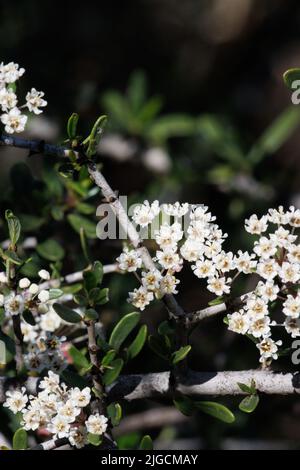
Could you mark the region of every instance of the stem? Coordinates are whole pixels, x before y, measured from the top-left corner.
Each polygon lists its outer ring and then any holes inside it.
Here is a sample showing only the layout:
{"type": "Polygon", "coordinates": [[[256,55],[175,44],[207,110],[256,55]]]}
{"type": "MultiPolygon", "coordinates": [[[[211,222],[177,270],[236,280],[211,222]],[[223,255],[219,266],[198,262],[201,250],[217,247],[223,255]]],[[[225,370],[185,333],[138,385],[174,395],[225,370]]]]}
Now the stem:
{"type": "Polygon", "coordinates": [[[13,322],[13,326],[15,345],[15,354],[16,368],[18,372],[21,372],[24,366],[23,349],[23,335],[21,329],[21,321],[19,313],[18,315],[13,315],[12,318],[13,322]]]}
{"type": "MultiPolygon", "coordinates": [[[[95,400],[96,407],[96,411],[103,415],[107,417],[107,412],[105,388],[102,382],[102,376],[100,368],[100,363],[98,357],[99,348],[96,342],[96,336],[95,321],[86,322],[87,327],[88,339],[88,348],[90,360],[93,366],[92,369],[92,375],[93,385],[96,392],[96,402],[95,400]]],[[[107,431],[104,435],[105,441],[102,446],[104,445],[106,450],[112,450],[118,448],[112,436],[111,431],[111,426],[109,422],[107,431]]]]}

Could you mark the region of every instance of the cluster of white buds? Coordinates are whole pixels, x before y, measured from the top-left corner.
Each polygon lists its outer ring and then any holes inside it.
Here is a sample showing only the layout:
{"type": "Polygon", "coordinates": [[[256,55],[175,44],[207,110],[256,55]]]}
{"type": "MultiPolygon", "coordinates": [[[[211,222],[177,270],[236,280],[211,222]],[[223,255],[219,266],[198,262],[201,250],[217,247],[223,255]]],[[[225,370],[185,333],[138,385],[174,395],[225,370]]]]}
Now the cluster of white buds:
{"type": "MultiPolygon", "coordinates": [[[[230,330],[242,334],[248,334],[257,339],[257,344],[260,354],[260,362],[267,364],[278,358],[278,347],[282,344],[281,340],[272,339],[272,326],[282,326],[292,338],[300,336],[300,296],[298,292],[300,280],[300,246],[297,242],[298,236],[295,231],[300,227],[300,210],[291,207],[286,212],[281,206],[277,209],[269,209],[269,213],[260,218],[253,214],[245,223],[246,231],[259,237],[254,243],[253,254],[247,256],[247,262],[250,271],[255,272],[260,278],[254,291],[247,296],[241,309],[228,316],[230,330]],[[274,307],[278,307],[279,312],[274,311],[274,315],[281,315],[281,323],[270,318],[274,307]]],[[[241,266],[236,267],[241,272],[245,272],[241,266]]]]}
{"type": "Polygon", "coordinates": [[[60,383],[59,375],[49,371],[48,375],[40,382],[39,386],[40,390],[37,396],[27,395],[25,389],[10,391],[6,392],[6,400],[3,406],[7,407],[14,413],[22,413],[21,424],[25,430],[40,431],[46,432],[54,438],[67,438],[72,446],[79,448],[84,447],[88,442],[88,433],[100,436],[106,432],[108,419],[103,415],[91,413],[89,405],[91,400],[91,390],[88,386],[82,390],[78,388],[68,388],[65,383],[60,383]]]}
{"type": "Polygon", "coordinates": [[[23,132],[28,118],[26,114],[22,114],[23,109],[27,108],[29,112],[36,114],[42,113],[41,109],[47,105],[47,102],[43,99],[44,93],[33,88],[26,95],[25,100],[25,104],[19,106],[16,92],[16,83],[25,72],[25,68],[20,68],[18,64],[11,62],[7,64],[1,63],[0,66],[0,107],[1,111],[0,118],[5,127],[5,131],[10,134],[23,132]]]}

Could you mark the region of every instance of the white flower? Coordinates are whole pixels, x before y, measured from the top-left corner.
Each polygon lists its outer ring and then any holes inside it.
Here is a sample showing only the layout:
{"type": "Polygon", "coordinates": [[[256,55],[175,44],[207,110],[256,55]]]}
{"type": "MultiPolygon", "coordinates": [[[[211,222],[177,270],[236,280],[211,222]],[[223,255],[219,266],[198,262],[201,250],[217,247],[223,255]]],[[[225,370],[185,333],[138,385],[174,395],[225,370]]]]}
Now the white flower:
{"type": "Polygon", "coordinates": [[[178,254],[174,251],[170,249],[169,250],[161,251],[157,251],[156,254],[156,259],[163,268],[169,270],[177,271],[177,272],[181,270],[182,264],[182,260],[178,254]]]}
{"type": "Polygon", "coordinates": [[[206,257],[210,258],[214,258],[222,249],[222,244],[218,241],[213,241],[204,246],[204,253],[206,257]]]}
{"type": "Polygon", "coordinates": [[[174,204],[164,204],[163,207],[163,211],[168,215],[176,217],[181,217],[185,215],[188,211],[189,209],[189,205],[188,203],[184,203],[180,204],[181,203],[177,202],[174,204]]]}
{"type": "Polygon", "coordinates": [[[144,310],[146,306],[150,304],[150,303],[154,298],[154,296],[152,292],[148,292],[146,288],[142,286],[140,288],[136,289],[132,292],[129,293],[128,303],[129,302],[130,303],[141,310],[144,310]]]}
{"type": "Polygon", "coordinates": [[[30,92],[27,93],[26,98],[26,106],[28,107],[29,111],[34,113],[35,114],[39,115],[38,114],[42,113],[42,110],[38,109],[47,105],[47,101],[43,100],[44,92],[38,91],[34,88],[32,88],[30,92]]]}
{"type": "Polygon", "coordinates": [[[205,239],[209,236],[210,231],[208,225],[199,220],[195,220],[190,223],[190,224],[187,230],[188,235],[189,239],[197,241],[200,243],[204,243],[205,239]]]}
{"type": "Polygon", "coordinates": [[[21,325],[21,330],[23,335],[23,339],[25,342],[29,342],[33,343],[37,337],[38,335],[37,331],[36,330],[36,326],[33,326],[25,322],[22,322],[21,325]]]}
{"type": "Polygon", "coordinates": [[[288,247],[287,259],[292,263],[300,263],[300,245],[296,245],[292,244],[288,247]]]}
{"type": "Polygon", "coordinates": [[[291,295],[287,295],[287,298],[283,304],[283,313],[287,316],[294,318],[298,318],[300,314],[300,297],[298,294],[295,298],[291,295]]]}
{"type": "Polygon", "coordinates": [[[70,399],[75,407],[85,407],[90,403],[91,397],[91,392],[89,387],[86,387],[82,390],[76,387],[77,388],[72,389],[70,396],[70,399]]]}
{"type": "Polygon", "coordinates": [[[181,225],[176,222],[170,226],[166,223],[162,224],[160,228],[161,229],[154,231],[156,243],[159,245],[162,250],[169,249],[176,249],[178,241],[182,239],[183,233],[181,229],[181,225]]]}
{"type": "Polygon", "coordinates": [[[275,260],[273,259],[269,259],[258,263],[257,266],[256,272],[262,277],[267,280],[271,281],[275,277],[276,277],[278,273],[279,267],[275,260]]]}
{"type": "Polygon", "coordinates": [[[11,134],[15,132],[19,133],[24,131],[27,120],[27,116],[21,114],[21,111],[17,108],[12,108],[6,113],[1,115],[1,121],[5,126],[5,130],[6,132],[11,134]]]}
{"type": "Polygon", "coordinates": [[[264,259],[268,259],[276,254],[277,248],[276,243],[272,240],[265,237],[261,237],[255,244],[253,251],[260,257],[264,259]]]}
{"type": "Polygon", "coordinates": [[[248,252],[243,252],[239,250],[233,261],[234,265],[234,266],[239,272],[243,272],[245,274],[251,274],[256,267],[257,263],[253,258],[256,256],[253,254],[250,255],[248,252]]]}
{"type": "Polygon", "coordinates": [[[0,79],[4,81],[6,83],[13,83],[16,81],[24,74],[25,70],[24,68],[19,68],[19,65],[15,63],[11,62],[5,65],[2,62],[0,65],[0,79]]]}
{"type": "Polygon", "coordinates": [[[221,251],[214,259],[214,263],[217,269],[223,273],[227,272],[233,269],[234,268],[233,259],[233,253],[231,252],[225,253],[227,252],[221,251]]]}
{"type": "Polygon", "coordinates": [[[68,437],[70,428],[70,423],[63,416],[59,415],[56,415],[49,424],[47,428],[48,431],[55,435],[55,437],[60,438],[68,437]]]}
{"type": "Polygon", "coordinates": [[[258,219],[257,215],[253,214],[250,218],[245,220],[245,227],[246,231],[252,234],[259,234],[259,235],[267,230],[268,226],[267,222],[268,220],[267,216],[264,216],[260,219],[258,219]]]}
{"type": "Polygon", "coordinates": [[[229,294],[230,292],[230,285],[231,279],[227,279],[227,281],[225,277],[216,278],[218,277],[209,277],[208,282],[207,289],[212,292],[218,296],[222,296],[224,294],[229,294]]]}
{"type": "Polygon", "coordinates": [[[177,294],[178,292],[176,288],[176,285],[180,282],[175,276],[166,274],[168,275],[163,277],[160,284],[161,292],[161,293],[166,294],[177,294]]]}
{"type": "Polygon", "coordinates": [[[284,282],[288,282],[295,283],[300,279],[300,275],[299,264],[295,264],[297,263],[292,264],[287,262],[283,262],[280,270],[279,271],[279,275],[284,282]]]}
{"type": "Polygon", "coordinates": [[[217,218],[210,213],[211,212],[206,212],[208,211],[208,207],[202,204],[199,205],[193,205],[192,207],[192,211],[190,215],[191,220],[195,220],[204,223],[202,224],[207,224],[213,222],[217,218]]]}
{"type": "Polygon", "coordinates": [[[199,278],[203,278],[212,277],[215,275],[216,269],[213,262],[211,260],[205,259],[207,260],[200,260],[196,261],[196,264],[191,266],[195,275],[199,278]]]}
{"type": "Polygon", "coordinates": [[[29,288],[29,293],[33,295],[36,295],[39,291],[39,286],[37,284],[33,283],[32,283],[29,288]]]}
{"type": "Polygon", "coordinates": [[[3,406],[9,408],[12,412],[16,414],[16,413],[21,411],[25,408],[28,401],[28,397],[27,396],[25,387],[24,387],[19,391],[7,391],[6,394],[6,400],[3,404],[3,406]]]}
{"type": "Polygon", "coordinates": [[[24,429],[28,431],[30,430],[34,431],[38,429],[40,427],[42,419],[39,409],[35,408],[30,408],[29,410],[25,410],[23,413],[22,418],[22,425],[24,429]]]}
{"type": "Polygon", "coordinates": [[[291,334],[291,338],[295,338],[300,336],[300,319],[298,318],[287,317],[284,323],[287,333],[291,334]]]}
{"type": "Polygon", "coordinates": [[[107,427],[107,422],[108,422],[107,418],[103,415],[99,415],[98,413],[94,415],[90,415],[88,419],[85,424],[88,431],[90,433],[98,435],[102,435],[106,431],[107,427]]]}
{"type": "Polygon", "coordinates": [[[2,109],[2,111],[8,111],[8,110],[16,107],[17,105],[17,98],[16,94],[12,91],[5,88],[1,88],[3,89],[0,89],[0,105],[2,109]]]}
{"type": "Polygon", "coordinates": [[[278,206],[280,207],[277,209],[269,209],[269,211],[268,220],[274,224],[281,225],[285,225],[289,223],[289,217],[290,219],[289,213],[285,212],[282,206],[278,206]]]}
{"type": "Polygon", "coordinates": [[[25,289],[29,287],[30,285],[30,280],[27,278],[21,278],[19,282],[19,286],[21,289],[25,289]]]}
{"type": "Polygon", "coordinates": [[[5,312],[9,315],[17,315],[23,312],[24,308],[24,299],[22,295],[12,293],[7,297],[5,299],[4,306],[5,312]]]}
{"type": "Polygon", "coordinates": [[[61,324],[61,320],[60,318],[52,308],[49,311],[41,316],[40,325],[41,329],[45,331],[52,332],[53,332],[57,329],[58,329],[61,324]]]}
{"type": "Polygon", "coordinates": [[[38,274],[41,279],[46,280],[44,281],[50,280],[50,274],[47,270],[43,269],[39,271],[38,274]]]}
{"type": "Polygon", "coordinates": [[[295,209],[295,207],[294,206],[290,206],[289,211],[287,214],[289,219],[289,224],[293,227],[299,228],[300,226],[300,209],[295,209]]]}
{"type": "Polygon", "coordinates": [[[147,290],[154,291],[159,289],[162,276],[159,270],[155,269],[147,272],[142,272],[142,283],[143,285],[147,290]]]}
{"type": "Polygon", "coordinates": [[[190,262],[193,262],[199,259],[203,254],[203,244],[197,240],[195,240],[188,238],[181,247],[180,249],[180,253],[182,257],[186,260],[190,262]]]}
{"type": "Polygon", "coordinates": [[[264,316],[268,314],[268,305],[263,299],[254,295],[248,298],[246,303],[245,308],[247,311],[247,313],[251,319],[255,321],[255,320],[263,318],[264,316]]]}
{"type": "Polygon", "coordinates": [[[280,340],[276,342],[269,337],[265,338],[261,341],[261,342],[256,345],[260,352],[261,357],[260,358],[260,362],[265,362],[266,359],[273,359],[277,360],[278,356],[277,352],[278,350],[278,346],[282,345],[282,341],[280,340]]]}
{"type": "Polygon", "coordinates": [[[249,328],[250,324],[248,316],[246,315],[242,309],[238,312],[235,312],[229,315],[228,316],[228,329],[234,332],[241,334],[246,334],[249,328]]]}
{"type": "Polygon", "coordinates": [[[122,271],[133,272],[142,267],[142,260],[137,250],[129,250],[126,246],[123,251],[119,257],[118,256],[117,261],[119,265],[119,267],[122,271]]]}
{"type": "Polygon", "coordinates": [[[44,303],[48,302],[50,298],[50,294],[48,290],[41,290],[39,294],[38,293],[38,298],[40,301],[40,302],[44,303]]]}
{"type": "Polygon", "coordinates": [[[132,218],[136,224],[142,226],[140,227],[145,227],[150,224],[159,213],[160,212],[159,203],[156,199],[151,205],[146,199],[143,204],[136,207],[134,209],[132,218]]]}
{"type": "Polygon", "coordinates": [[[6,274],[4,272],[0,272],[0,283],[2,283],[6,284],[8,280],[6,274]]]}
{"type": "Polygon", "coordinates": [[[69,434],[69,441],[72,446],[74,446],[79,449],[84,447],[87,443],[87,431],[85,427],[83,426],[77,426],[71,428],[69,434]]]}
{"type": "Polygon", "coordinates": [[[289,230],[284,229],[283,227],[279,227],[274,233],[270,235],[270,237],[278,247],[288,248],[292,242],[293,243],[297,238],[297,236],[291,234],[289,230]]]}
{"type": "Polygon", "coordinates": [[[73,400],[68,400],[67,402],[58,408],[58,415],[69,423],[73,423],[76,419],[76,418],[80,413],[81,412],[80,408],[74,406],[73,400]]]}
{"type": "Polygon", "coordinates": [[[48,372],[48,378],[47,376],[40,382],[39,387],[46,390],[50,393],[51,392],[55,393],[58,389],[60,380],[59,375],[56,374],[51,371],[48,372]]]}
{"type": "Polygon", "coordinates": [[[262,336],[265,337],[269,335],[270,333],[270,319],[268,316],[264,316],[266,317],[255,319],[251,324],[249,329],[249,333],[256,338],[258,338],[262,336]]]}
{"type": "Polygon", "coordinates": [[[278,286],[272,281],[268,281],[264,282],[260,281],[257,286],[256,290],[258,295],[265,301],[267,302],[269,301],[273,301],[277,299],[277,296],[280,290],[278,286]]]}

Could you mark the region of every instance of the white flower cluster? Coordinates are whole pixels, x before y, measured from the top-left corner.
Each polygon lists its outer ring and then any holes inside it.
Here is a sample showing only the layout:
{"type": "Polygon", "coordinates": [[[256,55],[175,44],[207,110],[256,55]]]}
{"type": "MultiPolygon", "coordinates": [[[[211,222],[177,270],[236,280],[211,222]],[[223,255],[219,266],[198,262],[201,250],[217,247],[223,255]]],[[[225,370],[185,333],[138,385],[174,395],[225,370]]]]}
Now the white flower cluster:
{"type": "MultiPolygon", "coordinates": [[[[235,269],[236,262],[243,264],[246,271],[247,258],[246,254],[240,254],[236,260],[231,252],[226,252],[222,249],[222,245],[227,235],[222,233],[219,227],[214,223],[215,219],[208,210],[207,206],[202,205],[190,207],[188,203],[181,204],[177,202],[173,204],[163,205],[162,211],[175,219],[171,222],[165,222],[154,233],[158,248],[153,259],[157,267],[149,272],[141,271],[141,286],[129,294],[129,302],[142,311],[155,297],[160,298],[166,294],[178,294],[177,286],[180,281],[175,276],[181,271],[184,261],[195,263],[191,266],[196,277],[207,279],[207,288],[218,296],[230,293],[231,278],[226,276],[231,270],[235,269]],[[182,229],[182,225],[179,220],[189,212],[189,223],[186,235],[182,229]]],[[[142,227],[148,226],[161,211],[157,200],[151,204],[146,200],[141,206],[136,208],[133,217],[134,222],[142,227]]],[[[142,260],[138,250],[130,250],[126,247],[123,252],[117,260],[120,270],[132,272],[142,268],[142,260]]]]}
{"type": "Polygon", "coordinates": [[[280,325],[275,320],[271,321],[270,314],[272,302],[277,301],[285,317],[283,325],[288,334],[293,338],[300,336],[300,295],[297,291],[300,283],[300,247],[297,243],[298,235],[295,234],[296,229],[300,227],[300,210],[291,207],[285,212],[282,206],[277,209],[269,209],[269,213],[260,218],[253,214],[245,223],[246,231],[260,237],[254,242],[253,253],[247,257],[252,269],[261,277],[254,292],[248,295],[242,308],[228,316],[230,330],[242,334],[249,334],[258,339],[257,346],[260,352],[260,362],[267,363],[278,358],[278,347],[282,344],[281,340],[275,341],[272,337],[271,327],[280,325]]]}
{"type": "Polygon", "coordinates": [[[33,112],[35,114],[39,114],[43,112],[40,108],[47,106],[47,102],[43,99],[44,93],[32,88],[30,92],[27,93],[25,99],[26,103],[20,106],[18,104],[18,98],[15,92],[16,83],[25,72],[25,68],[20,68],[18,64],[11,62],[7,64],[1,63],[0,66],[0,106],[1,110],[0,119],[5,127],[5,131],[10,134],[23,132],[27,121],[27,116],[21,112],[22,109],[27,108],[29,112],[33,112]]]}
{"type": "Polygon", "coordinates": [[[58,337],[48,332],[46,332],[37,337],[34,342],[29,343],[27,346],[27,352],[24,356],[24,360],[27,370],[40,373],[46,370],[53,370],[60,374],[68,365],[64,353],[64,341],[66,341],[66,337],[62,336],[58,337]]]}
{"type": "Polygon", "coordinates": [[[59,375],[49,371],[48,375],[39,384],[40,391],[37,396],[27,395],[25,389],[6,392],[6,400],[3,406],[7,407],[14,413],[21,413],[22,417],[21,424],[25,430],[45,430],[55,438],[68,438],[71,445],[77,448],[83,448],[88,442],[87,438],[89,433],[100,436],[104,434],[107,428],[107,418],[103,415],[90,413],[89,406],[91,399],[91,391],[88,386],[82,390],[78,388],[68,388],[65,383],[60,383],[59,375]]]}
{"type": "Polygon", "coordinates": [[[0,305],[4,310],[7,327],[11,327],[13,315],[21,315],[21,329],[24,341],[28,347],[28,352],[24,357],[26,366],[29,370],[40,372],[45,369],[49,369],[60,371],[66,366],[64,357],[61,345],[61,341],[55,340],[54,332],[63,324],[61,319],[54,310],[52,306],[55,301],[50,298],[50,289],[44,289],[42,285],[44,281],[50,281],[50,273],[44,269],[39,271],[40,284],[33,283],[27,278],[20,279],[17,289],[12,290],[8,285],[7,279],[5,273],[0,272],[0,305]],[[31,324],[24,320],[22,315],[26,316],[26,311],[30,311],[36,324],[31,324]]]}

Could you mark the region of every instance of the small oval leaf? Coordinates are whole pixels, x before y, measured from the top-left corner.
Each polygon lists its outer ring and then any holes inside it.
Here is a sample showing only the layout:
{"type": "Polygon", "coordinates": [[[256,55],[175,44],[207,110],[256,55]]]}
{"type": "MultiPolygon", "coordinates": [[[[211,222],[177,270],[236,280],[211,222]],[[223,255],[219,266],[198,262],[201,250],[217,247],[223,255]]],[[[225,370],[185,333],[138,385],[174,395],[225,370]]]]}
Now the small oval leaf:
{"type": "Polygon", "coordinates": [[[82,321],[82,317],[78,313],[71,309],[63,305],[56,303],[53,306],[53,307],[55,311],[65,322],[70,323],[78,323],[82,321]]]}
{"type": "Polygon", "coordinates": [[[117,351],[118,351],[120,347],[130,333],[135,327],[138,323],[140,319],[140,312],[133,312],[124,316],[117,324],[114,328],[112,332],[109,340],[109,344],[117,351]]]}

